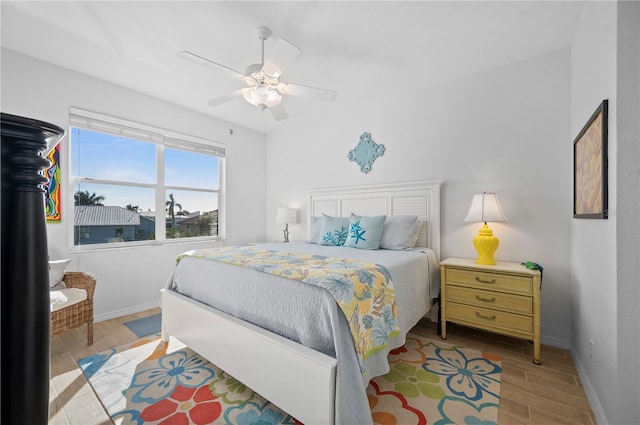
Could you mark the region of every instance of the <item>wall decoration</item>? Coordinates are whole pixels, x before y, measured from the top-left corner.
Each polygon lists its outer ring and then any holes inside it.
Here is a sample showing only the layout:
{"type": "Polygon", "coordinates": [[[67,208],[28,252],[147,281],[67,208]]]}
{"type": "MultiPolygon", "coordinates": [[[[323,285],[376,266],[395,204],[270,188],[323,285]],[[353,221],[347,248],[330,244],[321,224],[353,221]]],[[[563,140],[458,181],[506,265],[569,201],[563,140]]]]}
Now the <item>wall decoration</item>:
{"type": "Polygon", "coordinates": [[[47,155],[47,159],[51,162],[51,166],[45,171],[45,175],[48,179],[48,183],[44,185],[45,193],[45,200],[46,222],[61,222],[61,194],[60,161],[60,143],[47,155]]]}
{"type": "Polygon", "coordinates": [[[385,151],[384,145],[375,143],[371,138],[370,133],[364,132],[360,137],[360,139],[356,147],[349,152],[348,157],[349,161],[355,161],[360,167],[361,172],[368,173],[371,169],[372,164],[378,157],[383,155],[385,151]]]}
{"type": "Polygon", "coordinates": [[[578,218],[608,219],[607,164],[608,101],[604,100],[598,107],[574,141],[574,182],[573,217],[578,218]]]}

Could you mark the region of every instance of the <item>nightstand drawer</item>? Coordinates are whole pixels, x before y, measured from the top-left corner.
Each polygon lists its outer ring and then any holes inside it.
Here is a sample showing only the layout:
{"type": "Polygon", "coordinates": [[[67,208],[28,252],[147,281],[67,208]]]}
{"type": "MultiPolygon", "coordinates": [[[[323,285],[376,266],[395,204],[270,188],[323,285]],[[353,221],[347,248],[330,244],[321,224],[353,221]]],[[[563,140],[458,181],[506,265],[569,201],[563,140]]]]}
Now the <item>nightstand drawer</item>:
{"type": "Polygon", "coordinates": [[[446,302],[455,302],[516,313],[533,314],[533,305],[532,298],[528,296],[523,296],[494,292],[480,290],[466,287],[446,285],[446,302]]]}
{"type": "Polygon", "coordinates": [[[520,332],[530,334],[533,330],[533,317],[529,316],[515,314],[453,303],[447,303],[446,308],[446,320],[452,319],[452,321],[473,326],[476,324],[482,328],[492,327],[510,331],[520,332]]]}
{"type": "Polygon", "coordinates": [[[498,290],[515,293],[526,294],[532,294],[532,279],[528,277],[503,274],[451,268],[446,268],[446,283],[456,283],[468,285],[489,290],[498,290]]]}
{"type": "Polygon", "coordinates": [[[441,306],[441,338],[446,339],[447,321],[533,341],[533,362],[540,365],[540,282],[541,274],[539,270],[529,270],[520,263],[510,262],[499,262],[493,266],[477,264],[473,259],[457,258],[452,257],[441,261],[441,306]]]}

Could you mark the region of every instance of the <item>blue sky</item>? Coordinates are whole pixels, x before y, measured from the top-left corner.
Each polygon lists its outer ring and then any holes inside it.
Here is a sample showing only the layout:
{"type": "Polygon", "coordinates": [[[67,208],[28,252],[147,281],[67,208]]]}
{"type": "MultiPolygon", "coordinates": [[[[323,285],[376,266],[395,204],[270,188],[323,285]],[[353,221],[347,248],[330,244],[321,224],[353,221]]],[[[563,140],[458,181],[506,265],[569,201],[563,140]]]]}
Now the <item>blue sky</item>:
{"type": "MultiPolygon", "coordinates": [[[[100,179],[152,184],[156,182],[156,144],[138,141],[122,137],[77,128],[72,128],[71,175],[100,179]]],[[[165,148],[165,185],[181,186],[196,188],[219,188],[219,158],[188,151],[165,148]]],[[[99,184],[86,182],[76,184],[74,191],[80,190],[104,196],[103,205],[115,205],[124,207],[128,204],[139,206],[144,211],[155,210],[154,190],[149,188],[99,184]]],[[[217,209],[217,195],[204,192],[178,190],[169,188],[166,192],[165,201],[172,192],[176,202],[181,204],[183,209],[190,211],[209,211],[217,209]]]]}

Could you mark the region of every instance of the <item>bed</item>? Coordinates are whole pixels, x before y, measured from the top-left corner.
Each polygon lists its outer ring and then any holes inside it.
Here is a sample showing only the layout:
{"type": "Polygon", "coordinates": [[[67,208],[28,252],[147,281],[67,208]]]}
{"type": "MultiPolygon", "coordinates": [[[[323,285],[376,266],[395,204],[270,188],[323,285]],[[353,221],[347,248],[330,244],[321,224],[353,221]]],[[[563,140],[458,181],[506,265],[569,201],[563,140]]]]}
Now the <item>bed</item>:
{"type": "Polygon", "coordinates": [[[411,251],[380,250],[376,252],[344,247],[327,247],[302,242],[256,245],[256,249],[270,251],[276,249],[324,256],[373,260],[389,269],[395,288],[400,332],[389,339],[387,347],[363,360],[356,355],[347,320],[338,310],[335,300],[321,288],[254,270],[188,256],[181,259],[162,295],[163,322],[162,337],[166,340],[173,336],[305,424],[370,423],[371,418],[366,396],[366,388],[369,378],[387,373],[389,367],[386,358],[388,351],[403,344],[406,334],[415,323],[429,311],[438,295],[439,282],[438,273],[440,215],[440,181],[421,182],[315,190],[308,193],[307,221],[309,228],[313,218],[324,214],[336,217],[355,213],[363,216],[386,215],[416,215],[424,220],[415,249],[411,251]],[[198,283],[210,276],[209,290],[198,283]],[[261,303],[270,307],[266,312],[259,308],[261,303]],[[240,300],[231,295],[236,292],[240,300]]]}

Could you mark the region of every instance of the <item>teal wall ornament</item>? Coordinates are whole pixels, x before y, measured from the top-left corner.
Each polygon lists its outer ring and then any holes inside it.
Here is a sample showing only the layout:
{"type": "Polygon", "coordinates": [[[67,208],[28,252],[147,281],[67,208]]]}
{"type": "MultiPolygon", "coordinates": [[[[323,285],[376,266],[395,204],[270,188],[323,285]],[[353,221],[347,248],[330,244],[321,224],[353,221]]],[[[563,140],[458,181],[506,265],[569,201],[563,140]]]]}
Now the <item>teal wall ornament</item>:
{"type": "Polygon", "coordinates": [[[383,155],[385,151],[384,145],[375,143],[371,138],[370,133],[365,132],[361,135],[357,146],[348,153],[348,159],[351,161],[355,161],[360,167],[361,172],[365,173],[365,174],[369,172],[373,163],[378,157],[383,155]]]}

